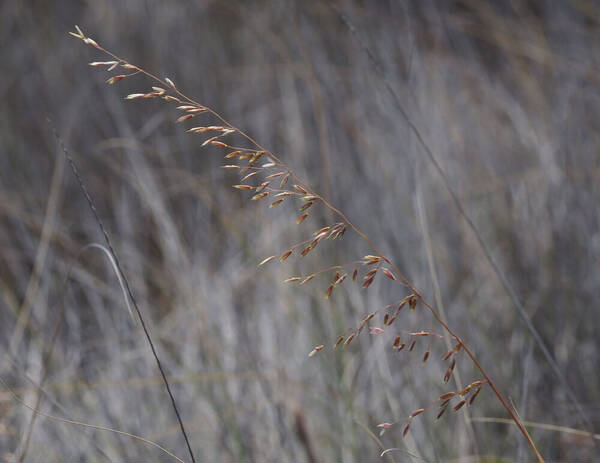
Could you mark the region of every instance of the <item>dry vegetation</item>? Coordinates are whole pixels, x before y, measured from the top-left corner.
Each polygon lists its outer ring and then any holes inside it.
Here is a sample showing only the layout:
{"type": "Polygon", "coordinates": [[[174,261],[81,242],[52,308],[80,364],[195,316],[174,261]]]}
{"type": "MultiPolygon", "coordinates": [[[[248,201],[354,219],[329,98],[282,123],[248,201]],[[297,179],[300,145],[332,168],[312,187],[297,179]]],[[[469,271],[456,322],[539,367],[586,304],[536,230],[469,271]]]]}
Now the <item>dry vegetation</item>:
{"type": "Polygon", "coordinates": [[[118,7],[103,3],[65,14],[62,3],[33,34],[24,30],[46,12],[9,3],[1,6],[5,37],[20,37],[22,48],[2,48],[3,61],[20,71],[2,81],[5,97],[0,208],[0,302],[4,347],[0,444],[5,461],[83,459],[87,460],[232,461],[363,461],[382,457],[391,461],[534,461],[595,461],[597,455],[598,321],[600,236],[598,139],[596,135],[598,8],[584,3],[543,5],[537,2],[444,4],[274,3],[255,5],[225,1],[186,7],[134,1],[118,7]],[[105,49],[78,29],[71,34],[92,46],[94,74],[80,64],[88,57],[54,29],[71,19],[111,45],[105,49]],[[180,416],[174,415],[163,379],[170,385],[180,416]],[[137,58],[130,62],[110,52],[109,48],[137,58]],[[147,339],[163,365],[158,369],[147,339]]]}

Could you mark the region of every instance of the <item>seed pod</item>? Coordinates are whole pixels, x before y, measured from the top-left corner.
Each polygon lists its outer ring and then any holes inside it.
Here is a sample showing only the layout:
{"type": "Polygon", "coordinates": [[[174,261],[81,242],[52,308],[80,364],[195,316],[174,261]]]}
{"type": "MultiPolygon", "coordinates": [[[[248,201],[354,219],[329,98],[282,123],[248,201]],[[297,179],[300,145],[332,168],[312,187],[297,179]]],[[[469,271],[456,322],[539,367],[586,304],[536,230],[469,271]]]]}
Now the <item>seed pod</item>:
{"type": "Polygon", "coordinates": [[[412,423],[408,422],[404,428],[403,431],[403,437],[405,437],[408,432],[410,428],[410,424],[412,423]]]}
{"type": "Polygon", "coordinates": [[[439,396],[438,400],[443,401],[441,400],[445,400],[451,398],[456,395],[456,392],[448,392],[439,396]]]}
{"type": "Polygon", "coordinates": [[[389,313],[386,312],[384,316],[383,323],[385,325],[387,325],[389,318],[389,313]]]}
{"type": "Polygon", "coordinates": [[[365,280],[368,279],[376,274],[378,270],[378,268],[375,268],[366,273],[364,277],[365,280]]]}
{"type": "Polygon", "coordinates": [[[390,269],[384,267],[382,270],[385,275],[392,280],[396,281],[397,279],[396,277],[390,269]]]}
{"type": "Polygon", "coordinates": [[[312,274],[310,275],[303,280],[300,284],[302,285],[310,281],[315,278],[315,274],[312,274]]]}
{"type": "Polygon", "coordinates": [[[415,310],[417,303],[417,299],[414,295],[410,297],[409,302],[409,307],[411,311],[415,310]]]}
{"type": "Polygon", "coordinates": [[[311,357],[312,357],[318,352],[324,348],[324,345],[320,345],[318,346],[317,346],[310,352],[308,356],[311,357]]]}
{"type": "Polygon", "coordinates": [[[333,284],[329,286],[325,294],[325,299],[328,299],[330,296],[334,288],[334,286],[333,284]]]}
{"type": "Polygon", "coordinates": [[[302,280],[302,278],[300,277],[292,277],[285,280],[283,281],[287,283],[290,282],[297,282],[302,280]]]}
{"type": "Polygon", "coordinates": [[[301,213],[302,212],[306,210],[311,207],[314,203],[313,202],[309,202],[305,204],[299,209],[301,213]]]}
{"type": "Polygon", "coordinates": [[[413,411],[409,416],[409,418],[413,418],[418,415],[424,412],[426,410],[423,408],[413,411]]]}
{"type": "Polygon", "coordinates": [[[287,173],[283,178],[281,181],[280,186],[280,188],[284,188],[290,176],[290,173],[287,173]]]}
{"type": "Polygon", "coordinates": [[[293,252],[293,248],[283,253],[279,259],[280,262],[282,262],[286,260],[293,252]]]}
{"type": "Polygon", "coordinates": [[[457,404],[453,407],[454,411],[457,411],[465,405],[466,401],[466,400],[463,399],[457,404]]]}
{"type": "Polygon", "coordinates": [[[269,192],[267,191],[265,191],[258,194],[256,194],[250,199],[254,200],[258,200],[263,198],[269,195],[269,192]]]}
{"type": "Polygon", "coordinates": [[[256,188],[256,193],[258,193],[265,189],[270,183],[271,182],[267,182],[269,181],[261,183],[262,184],[257,187],[256,188]]]}
{"type": "Polygon", "coordinates": [[[482,387],[483,386],[478,386],[474,393],[471,396],[469,400],[469,405],[473,405],[472,404],[479,393],[481,391],[482,387]]]}
{"type": "Polygon", "coordinates": [[[406,344],[406,342],[402,342],[398,348],[398,349],[396,350],[401,351],[405,348],[406,344]]]}
{"type": "Polygon", "coordinates": [[[412,341],[409,347],[408,351],[411,352],[414,348],[416,343],[416,339],[412,341]]]}
{"type": "MultiPolygon", "coordinates": [[[[241,181],[244,181],[258,174],[259,173],[255,171],[248,174],[241,179],[241,181]]],[[[235,166],[238,168],[239,168],[239,166],[235,166]]]]}
{"type": "Polygon", "coordinates": [[[450,402],[451,402],[452,398],[447,398],[449,399],[445,399],[440,405],[441,408],[447,407],[450,402]]]}
{"type": "Polygon", "coordinates": [[[277,256],[273,255],[265,259],[258,264],[258,266],[261,266],[273,260],[277,256]]]}
{"type": "Polygon", "coordinates": [[[308,194],[307,190],[302,187],[299,185],[295,184],[294,187],[296,190],[306,195],[307,194],[308,194]]]}
{"type": "Polygon", "coordinates": [[[358,273],[358,267],[356,267],[353,272],[352,279],[353,281],[357,281],[356,280],[358,273]]]}
{"type": "Polygon", "coordinates": [[[299,216],[296,222],[296,224],[300,224],[301,223],[308,217],[309,213],[307,212],[306,212],[299,216]]]}
{"type": "Polygon", "coordinates": [[[430,353],[429,348],[425,353],[423,359],[423,363],[426,363],[429,357],[430,353]]]}
{"type": "Polygon", "coordinates": [[[398,348],[398,347],[400,344],[401,336],[399,335],[397,335],[395,339],[393,344],[393,348],[398,348]]]}
{"type": "Polygon", "coordinates": [[[356,335],[356,333],[352,333],[344,342],[344,346],[346,346],[353,340],[356,335]]]}
{"type": "Polygon", "coordinates": [[[362,285],[362,288],[366,289],[367,288],[371,285],[374,279],[374,276],[372,276],[366,280],[362,285]]]}
{"type": "Polygon", "coordinates": [[[286,198],[281,198],[270,204],[269,208],[272,208],[282,203],[285,199],[286,198]]]}
{"type": "Polygon", "coordinates": [[[300,255],[302,256],[300,257],[305,257],[313,248],[313,246],[311,245],[309,245],[301,251],[300,255]]]}
{"type": "Polygon", "coordinates": [[[340,343],[344,340],[345,336],[343,335],[341,335],[337,340],[333,347],[334,349],[338,347],[340,343]]]}
{"type": "Polygon", "coordinates": [[[436,420],[439,420],[445,412],[447,409],[447,407],[443,407],[440,411],[436,417],[436,420]]]}

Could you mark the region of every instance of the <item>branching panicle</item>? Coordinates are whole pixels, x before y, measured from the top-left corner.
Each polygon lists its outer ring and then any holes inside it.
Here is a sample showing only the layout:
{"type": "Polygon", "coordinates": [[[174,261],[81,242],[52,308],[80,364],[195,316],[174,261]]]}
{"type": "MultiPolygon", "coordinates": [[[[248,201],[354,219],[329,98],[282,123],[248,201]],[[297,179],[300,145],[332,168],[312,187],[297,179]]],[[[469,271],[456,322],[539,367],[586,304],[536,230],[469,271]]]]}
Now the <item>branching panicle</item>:
{"type": "MultiPolygon", "coordinates": [[[[520,419],[462,339],[452,330],[392,261],[383,254],[343,213],[305,183],[276,155],[263,147],[250,136],[236,127],[215,111],[193,100],[181,92],[171,79],[158,77],[106,50],[76,27],[76,32],[70,34],[111,58],[109,61],[96,61],[89,64],[95,67],[102,67],[109,71],[123,69],[130,72],[110,76],[106,82],[111,84],[136,75],[145,75],[157,84],[148,92],[130,94],[124,98],[129,100],[159,98],[177,105],[176,109],[182,113],[176,118],[175,123],[194,122],[200,116],[210,115],[218,120],[219,125],[199,124],[186,131],[204,136],[202,146],[209,145],[226,149],[226,164],[221,167],[240,173],[240,181],[232,187],[250,194],[250,199],[256,201],[271,198],[270,209],[286,201],[298,201],[300,208],[296,222],[299,226],[308,218],[311,210],[318,205],[327,209],[339,218],[338,222],[324,226],[312,233],[311,237],[294,245],[280,253],[269,256],[257,265],[262,266],[275,261],[283,262],[293,255],[303,258],[324,240],[341,238],[349,228],[367,243],[373,253],[350,263],[319,270],[309,275],[288,277],[284,282],[304,284],[322,275],[331,274],[325,298],[329,298],[335,289],[346,281],[357,282],[365,291],[371,286],[377,276],[381,275],[407,289],[409,293],[401,299],[365,316],[358,325],[338,337],[332,347],[346,347],[368,327],[370,335],[385,335],[385,331],[391,329],[404,307],[408,307],[410,313],[420,307],[428,311],[438,324],[450,335],[456,345],[441,358],[449,364],[442,379],[444,383],[448,382],[462,352],[474,363],[484,379],[473,381],[463,390],[444,393],[431,403],[412,412],[407,419],[391,423],[386,422],[378,425],[381,435],[396,424],[403,423],[403,437],[409,432],[412,419],[431,409],[436,408],[436,419],[440,419],[449,407],[456,412],[466,405],[471,405],[484,386],[488,385],[516,424],[540,462],[544,461],[520,419]],[[249,146],[235,146],[228,142],[229,136],[234,134],[246,141],[249,146]],[[380,326],[369,326],[378,315],[381,319],[380,326]]],[[[393,333],[391,347],[396,351],[412,352],[420,338],[435,339],[443,336],[431,331],[412,332],[400,330],[393,333]]],[[[317,345],[309,354],[310,358],[325,349],[325,345],[317,345]]],[[[422,356],[422,363],[426,362],[431,354],[429,345],[422,356]]]]}

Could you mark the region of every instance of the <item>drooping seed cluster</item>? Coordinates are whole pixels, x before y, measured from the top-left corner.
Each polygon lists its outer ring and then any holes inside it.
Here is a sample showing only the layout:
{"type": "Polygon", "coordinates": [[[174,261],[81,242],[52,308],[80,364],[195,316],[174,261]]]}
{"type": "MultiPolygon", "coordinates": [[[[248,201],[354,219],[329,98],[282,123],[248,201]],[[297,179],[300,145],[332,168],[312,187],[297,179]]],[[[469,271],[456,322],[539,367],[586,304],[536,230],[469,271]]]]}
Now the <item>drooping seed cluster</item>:
{"type": "MultiPolygon", "coordinates": [[[[197,125],[188,129],[189,133],[202,135],[206,137],[201,144],[226,149],[224,157],[227,163],[222,168],[237,172],[241,180],[233,188],[251,193],[250,199],[254,201],[271,198],[268,208],[273,208],[288,200],[300,201],[299,213],[295,224],[302,224],[309,216],[311,207],[317,204],[324,204],[335,211],[325,200],[300,181],[288,167],[273,154],[263,149],[248,136],[230,124],[212,110],[192,100],[179,91],[171,79],[159,79],[141,68],[119,58],[101,47],[76,27],[76,33],[69,33],[115,59],[107,61],[96,61],[88,64],[94,67],[104,68],[109,73],[121,68],[129,73],[111,75],[105,82],[114,84],[124,79],[141,74],[161,83],[165,87],[153,86],[147,93],[131,93],[124,98],[130,100],[159,98],[174,104],[181,115],[175,119],[176,123],[192,122],[201,115],[219,119],[222,125],[197,125]],[[253,148],[235,146],[225,141],[232,134],[252,143],[253,148]]],[[[335,289],[346,281],[358,282],[362,289],[368,289],[379,274],[413,289],[401,274],[395,274],[390,267],[395,268],[388,259],[380,255],[367,255],[357,261],[322,269],[308,275],[288,277],[283,282],[305,284],[322,275],[331,275],[324,297],[329,298],[335,289]]],[[[391,330],[404,308],[408,307],[410,312],[415,311],[422,297],[415,291],[395,302],[368,314],[354,327],[338,337],[332,348],[346,347],[367,328],[370,335],[382,335],[391,330]],[[369,325],[377,315],[381,316],[381,327],[369,325]]],[[[349,226],[358,232],[344,216],[340,214],[343,220],[318,229],[307,239],[295,244],[280,254],[271,255],[260,262],[259,267],[277,260],[283,262],[293,255],[305,257],[324,240],[342,238],[349,226]]],[[[434,405],[438,405],[437,420],[450,408],[457,412],[466,404],[471,405],[488,380],[478,380],[459,391],[451,391],[443,394],[435,401],[423,408],[415,409],[404,422],[403,437],[408,433],[413,419],[434,405]]],[[[413,352],[419,338],[443,338],[442,335],[428,331],[415,332],[396,330],[393,334],[392,349],[397,352],[413,352]]],[[[455,335],[455,344],[442,358],[444,362],[449,362],[443,378],[444,384],[450,380],[463,345],[455,335]]],[[[382,434],[400,421],[386,422],[378,425],[382,434]]],[[[315,347],[309,354],[311,358],[324,349],[326,345],[322,344],[315,347]]],[[[428,346],[422,357],[423,364],[429,360],[431,352],[428,346]]]]}

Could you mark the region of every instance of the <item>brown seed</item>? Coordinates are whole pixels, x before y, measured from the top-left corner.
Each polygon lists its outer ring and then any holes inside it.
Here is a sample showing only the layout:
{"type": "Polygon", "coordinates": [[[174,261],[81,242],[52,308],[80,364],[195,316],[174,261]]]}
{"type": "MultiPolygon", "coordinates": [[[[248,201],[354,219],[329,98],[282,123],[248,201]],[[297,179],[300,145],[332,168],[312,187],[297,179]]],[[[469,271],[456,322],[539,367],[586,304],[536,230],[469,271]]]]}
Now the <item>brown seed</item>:
{"type": "Polygon", "coordinates": [[[365,280],[373,276],[377,273],[378,269],[379,268],[375,268],[366,273],[364,277],[365,280]]]}
{"type": "Polygon", "coordinates": [[[312,274],[310,275],[303,280],[300,284],[302,285],[310,281],[315,278],[315,274],[312,274]]]}
{"type": "Polygon", "coordinates": [[[307,194],[308,194],[307,190],[302,187],[299,185],[295,184],[294,187],[296,190],[306,195],[307,194]]]}
{"type": "Polygon", "coordinates": [[[309,354],[309,357],[311,357],[315,355],[318,352],[324,348],[324,345],[318,345],[320,346],[316,346],[309,354]]]}
{"type": "Polygon", "coordinates": [[[283,281],[287,283],[290,282],[297,282],[302,280],[302,278],[300,277],[292,277],[285,280],[283,281]]]}
{"type": "Polygon", "coordinates": [[[224,157],[227,159],[232,158],[236,156],[242,152],[238,150],[239,151],[233,151],[229,153],[224,157]]]}
{"type": "Polygon", "coordinates": [[[234,188],[242,190],[252,190],[255,188],[251,186],[243,184],[238,184],[240,185],[233,185],[233,189],[234,188]]]}
{"type": "Polygon", "coordinates": [[[449,359],[450,357],[454,352],[453,348],[452,350],[450,350],[444,355],[443,360],[445,361],[449,359]]]}
{"type": "Polygon", "coordinates": [[[399,313],[405,305],[407,303],[407,299],[405,297],[405,299],[401,301],[396,311],[396,315],[400,314],[399,313]]]}
{"type": "Polygon", "coordinates": [[[332,228],[328,226],[329,227],[324,227],[319,230],[315,232],[314,231],[314,235],[321,235],[321,234],[326,232],[330,230],[332,228]]]}
{"type": "Polygon", "coordinates": [[[394,316],[390,317],[390,319],[388,321],[387,325],[390,326],[392,325],[397,317],[395,314],[394,316]]]}
{"type": "Polygon", "coordinates": [[[297,218],[296,224],[300,224],[302,222],[308,217],[309,213],[307,211],[297,218]]]}
{"type": "Polygon", "coordinates": [[[368,316],[363,319],[362,323],[366,323],[370,321],[376,314],[377,313],[376,311],[371,313],[368,316]]]}
{"type": "Polygon", "coordinates": [[[314,203],[313,202],[309,202],[305,204],[298,210],[301,212],[305,211],[306,210],[311,207],[314,203]]]}
{"type": "Polygon", "coordinates": [[[310,245],[306,247],[300,252],[301,257],[305,257],[314,247],[315,246],[310,245]]]}
{"type": "Polygon", "coordinates": [[[201,146],[205,146],[211,143],[216,140],[221,136],[218,135],[213,137],[212,137],[204,141],[201,145],[201,146]]]}
{"type": "Polygon", "coordinates": [[[371,285],[374,279],[374,276],[373,276],[369,278],[362,284],[362,288],[366,289],[367,288],[371,285]]]}
{"type": "Polygon", "coordinates": [[[384,316],[383,324],[386,325],[387,325],[387,323],[389,319],[389,313],[386,312],[384,316]]]}
{"type": "Polygon", "coordinates": [[[393,348],[398,348],[398,347],[400,344],[401,336],[399,335],[397,335],[395,339],[393,344],[393,348]]]}
{"type": "Polygon", "coordinates": [[[347,278],[348,274],[346,273],[342,274],[344,275],[338,276],[338,277],[333,284],[336,285],[340,284],[347,278]]]}
{"type": "Polygon", "coordinates": [[[424,412],[426,410],[423,408],[413,411],[409,416],[409,418],[413,418],[418,415],[424,412]]]}
{"type": "Polygon", "coordinates": [[[254,200],[258,200],[263,198],[269,195],[269,192],[267,191],[265,191],[258,194],[256,194],[250,199],[254,200]]]}
{"type": "Polygon", "coordinates": [[[473,405],[472,404],[479,393],[481,391],[482,387],[483,386],[479,386],[471,396],[469,400],[469,405],[473,405]]]}
{"type": "Polygon", "coordinates": [[[330,285],[327,290],[325,294],[325,298],[328,299],[330,296],[334,288],[334,285],[330,285]]]}
{"type": "Polygon", "coordinates": [[[439,396],[438,400],[445,400],[451,398],[456,395],[456,392],[448,392],[439,396]]]}
{"type": "Polygon", "coordinates": [[[408,432],[410,428],[410,424],[412,423],[408,422],[404,428],[403,431],[403,437],[405,437],[408,432]]]}
{"type": "Polygon", "coordinates": [[[270,179],[275,178],[282,176],[285,172],[279,172],[270,175],[266,177],[266,179],[270,179]]]}
{"type": "Polygon", "coordinates": [[[353,281],[357,281],[356,280],[358,273],[358,267],[356,267],[353,272],[352,279],[353,281]]]}
{"type": "Polygon", "coordinates": [[[292,248],[282,254],[279,260],[282,262],[286,260],[293,252],[293,248],[292,248]]]}
{"type": "Polygon", "coordinates": [[[458,411],[466,402],[466,400],[462,400],[453,407],[454,411],[458,411]]]}
{"type": "Polygon", "coordinates": [[[408,351],[411,352],[414,348],[416,343],[416,339],[412,341],[409,347],[408,351]]]}
{"type": "Polygon", "coordinates": [[[417,300],[416,296],[412,296],[409,300],[409,307],[411,311],[414,310],[415,310],[417,304],[417,300]]]}
{"type": "Polygon", "coordinates": [[[281,181],[280,186],[280,188],[283,188],[286,184],[290,176],[290,173],[287,173],[283,178],[281,181]]]}
{"type": "Polygon", "coordinates": [[[427,362],[427,361],[429,357],[430,353],[429,348],[425,353],[423,359],[423,363],[427,362]]]}
{"type": "Polygon", "coordinates": [[[458,392],[458,395],[462,397],[466,395],[470,392],[471,388],[472,387],[468,386],[466,388],[458,392]]]}
{"type": "Polygon", "coordinates": [[[273,255],[265,259],[258,264],[258,266],[261,266],[273,260],[277,256],[273,255]]]}
{"type": "Polygon", "coordinates": [[[345,336],[343,335],[341,335],[337,340],[333,347],[334,349],[338,347],[340,343],[344,340],[345,336]]]}
{"type": "Polygon", "coordinates": [[[117,75],[109,78],[106,82],[111,85],[121,80],[126,77],[128,76],[126,75],[117,75]]]}
{"type": "Polygon", "coordinates": [[[269,207],[270,208],[272,208],[282,203],[282,202],[286,199],[282,198],[280,199],[279,199],[273,202],[269,207]]]}
{"type": "Polygon", "coordinates": [[[452,370],[448,369],[447,370],[444,376],[443,381],[445,383],[447,383],[449,380],[452,373],[452,370]]]}
{"type": "Polygon", "coordinates": [[[447,407],[443,407],[440,411],[436,417],[436,420],[439,420],[445,412],[447,409],[447,407]]]}
{"type": "Polygon", "coordinates": [[[262,184],[257,187],[256,188],[256,192],[258,193],[265,189],[270,183],[271,182],[267,182],[269,181],[261,183],[262,184]]]}
{"type": "MultiPolygon", "coordinates": [[[[251,172],[242,178],[241,181],[244,181],[258,174],[258,172],[251,172]]],[[[238,168],[240,167],[238,166],[237,166],[238,168]]]]}
{"type": "Polygon", "coordinates": [[[178,117],[176,121],[174,122],[183,122],[188,120],[195,116],[195,114],[185,114],[182,116],[178,117]]]}
{"type": "Polygon", "coordinates": [[[353,340],[356,335],[356,333],[352,333],[346,340],[344,343],[344,346],[346,346],[353,340]]]}
{"type": "Polygon", "coordinates": [[[404,349],[406,345],[406,342],[402,342],[398,348],[398,351],[400,351],[404,349]]]}
{"type": "Polygon", "coordinates": [[[451,401],[453,399],[449,398],[447,399],[445,399],[440,405],[441,408],[443,408],[447,406],[451,401]]]}
{"type": "Polygon", "coordinates": [[[387,268],[384,267],[382,270],[385,275],[389,278],[395,281],[396,280],[397,280],[396,276],[394,275],[392,271],[387,268]]]}

